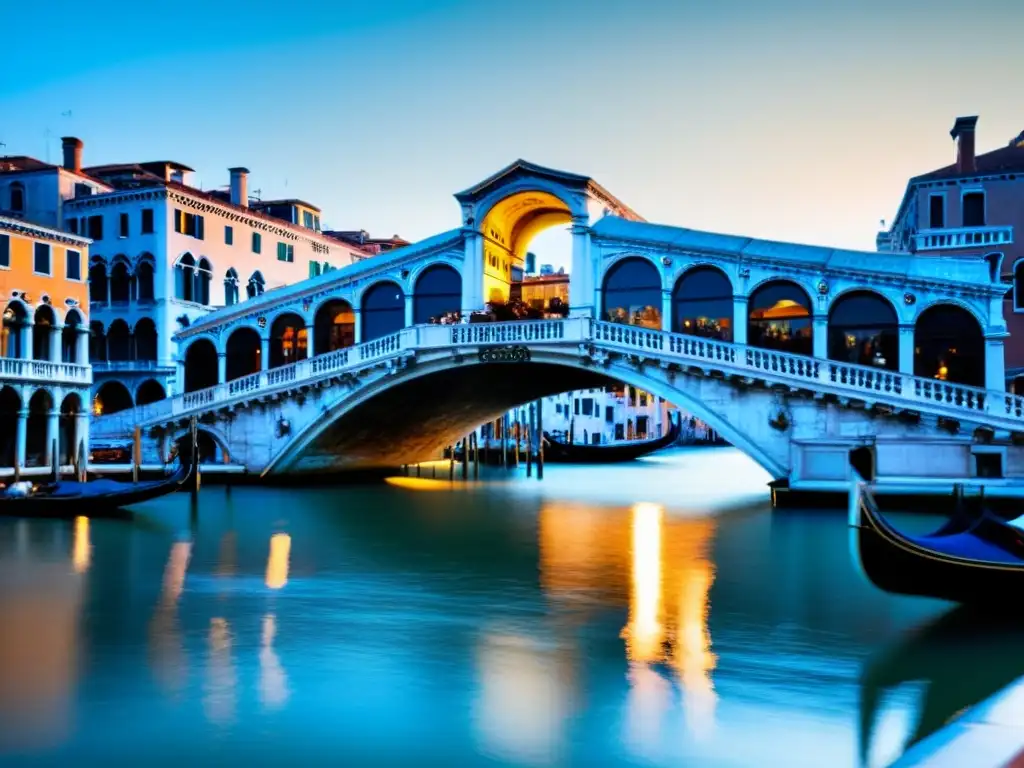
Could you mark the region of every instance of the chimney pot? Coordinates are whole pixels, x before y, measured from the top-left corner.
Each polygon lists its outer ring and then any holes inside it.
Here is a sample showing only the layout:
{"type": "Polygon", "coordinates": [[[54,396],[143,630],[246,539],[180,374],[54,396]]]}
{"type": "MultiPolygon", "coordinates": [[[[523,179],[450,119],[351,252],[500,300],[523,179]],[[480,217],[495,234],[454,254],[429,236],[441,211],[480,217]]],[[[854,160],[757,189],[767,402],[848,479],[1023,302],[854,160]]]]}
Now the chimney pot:
{"type": "Polygon", "coordinates": [[[958,117],[950,133],[957,146],[957,155],[956,162],[957,172],[963,174],[976,172],[975,135],[975,130],[978,116],[970,116],[968,117],[958,117]]]}
{"type": "Polygon", "coordinates": [[[83,142],[79,139],[75,137],[62,137],[63,159],[63,167],[67,170],[75,172],[81,172],[82,166],[82,156],[83,142]]]}
{"type": "Polygon", "coordinates": [[[229,168],[230,180],[230,200],[232,204],[244,207],[248,207],[247,181],[247,177],[250,171],[246,168],[242,167],[229,168]]]}

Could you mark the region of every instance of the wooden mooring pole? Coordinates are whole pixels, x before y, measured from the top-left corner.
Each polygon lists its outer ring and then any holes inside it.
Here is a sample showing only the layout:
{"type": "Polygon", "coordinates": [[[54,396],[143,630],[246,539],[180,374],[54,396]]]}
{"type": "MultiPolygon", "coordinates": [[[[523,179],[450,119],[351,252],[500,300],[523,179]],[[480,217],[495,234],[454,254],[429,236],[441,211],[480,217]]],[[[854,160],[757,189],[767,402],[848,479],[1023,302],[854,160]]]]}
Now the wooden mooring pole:
{"type": "Polygon", "coordinates": [[[132,482],[138,484],[141,461],[141,427],[136,425],[134,429],[133,440],[133,453],[132,482]]]}
{"type": "Polygon", "coordinates": [[[544,469],[544,441],[543,418],[543,398],[536,402],[537,409],[537,479],[542,481],[544,469]]]}
{"type": "Polygon", "coordinates": [[[461,465],[462,463],[462,478],[464,481],[468,480],[469,472],[470,436],[468,435],[463,438],[463,455],[461,465]]]}
{"type": "Polygon", "coordinates": [[[535,433],[534,426],[534,405],[531,403],[528,407],[527,423],[526,430],[526,473],[527,477],[532,477],[533,455],[533,438],[535,433]]]}
{"type": "Polygon", "coordinates": [[[473,464],[474,468],[473,475],[475,480],[479,479],[480,463],[479,440],[478,432],[474,431],[471,435],[472,439],[473,453],[473,464]]]}

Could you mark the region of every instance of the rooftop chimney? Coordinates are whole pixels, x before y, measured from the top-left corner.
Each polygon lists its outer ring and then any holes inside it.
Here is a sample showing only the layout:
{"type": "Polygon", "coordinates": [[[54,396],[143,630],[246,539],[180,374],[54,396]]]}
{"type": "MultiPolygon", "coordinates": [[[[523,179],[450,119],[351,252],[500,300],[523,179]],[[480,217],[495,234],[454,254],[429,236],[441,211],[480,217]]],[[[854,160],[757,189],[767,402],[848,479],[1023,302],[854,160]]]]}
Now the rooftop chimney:
{"type": "Polygon", "coordinates": [[[81,172],[82,164],[82,153],[83,143],[80,139],[73,137],[62,137],[63,159],[63,167],[67,170],[75,172],[81,172]]]}
{"type": "Polygon", "coordinates": [[[956,164],[958,173],[972,173],[976,171],[975,154],[975,128],[978,119],[977,115],[968,117],[958,117],[950,133],[957,144],[957,155],[956,164]]]}
{"type": "Polygon", "coordinates": [[[248,207],[247,180],[249,169],[242,167],[229,168],[230,178],[230,200],[232,204],[244,207],[248,207]]]}

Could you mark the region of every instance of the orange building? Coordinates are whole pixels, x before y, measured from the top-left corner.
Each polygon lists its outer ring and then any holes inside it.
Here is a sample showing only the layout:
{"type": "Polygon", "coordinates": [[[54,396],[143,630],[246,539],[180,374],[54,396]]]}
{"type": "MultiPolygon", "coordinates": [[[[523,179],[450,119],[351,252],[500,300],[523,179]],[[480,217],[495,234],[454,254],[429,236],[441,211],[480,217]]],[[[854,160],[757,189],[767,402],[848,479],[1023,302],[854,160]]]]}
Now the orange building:
{"type": "Polygon", "coordinates": [[[57,442],[62,465],[70,467],[80,456],[80,449],[88,447],[88,406],[92,375],[88,357],[89,339],[87,267],[91,240],[17,219],[0,216],[0,298],[3,314],[0,332],[0,475],[8,475],[36,468],[43,474],[51,464],[53,446],[57,442]]]}

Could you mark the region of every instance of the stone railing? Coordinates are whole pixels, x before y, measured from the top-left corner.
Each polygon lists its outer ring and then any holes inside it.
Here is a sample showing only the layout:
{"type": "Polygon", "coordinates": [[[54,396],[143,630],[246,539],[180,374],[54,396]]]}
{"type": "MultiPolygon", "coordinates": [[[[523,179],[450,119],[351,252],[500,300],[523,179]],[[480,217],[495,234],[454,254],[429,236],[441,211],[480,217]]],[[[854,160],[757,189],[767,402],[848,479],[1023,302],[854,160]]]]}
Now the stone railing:
{"type": "MultiPolygon", "coordinates": [[[[909,374],[633,326],[596,321],[583,317],[570,319],[453,325],[425,325],[410,327],[384,337],[182,395],[135,410],[136,424],[186,416],[224,406],[231,402],[307,384],[418,350],[512,344],[577,347],[585,342],[603,350],[632,354],[668,363],[716,369],[731,375],[755,378],[796,388],[956,418],[968,418],[1003,428],[1024,429],[1024,399],[1012,394],[917,377],[909,374]]],[[[111,433],[104,424],[102,434],[111,433]]]]}
{"type": "Polygon", "coordinates": [[[970,248],[1007,245],[1013,243],[1013,226],[984,226],[982,227],[971,227],[928,229],[922,230],[914,235],[917,251],[923,251],[962,248],[970,248]]]}
{"type": "Polygon", "coordinates": [[[92,382],[92,370],[90,366],[71,363],[20,359],[0,357],[0,379],[5,383],[51,384],[56,385],[90,386],[92,382]]]}

